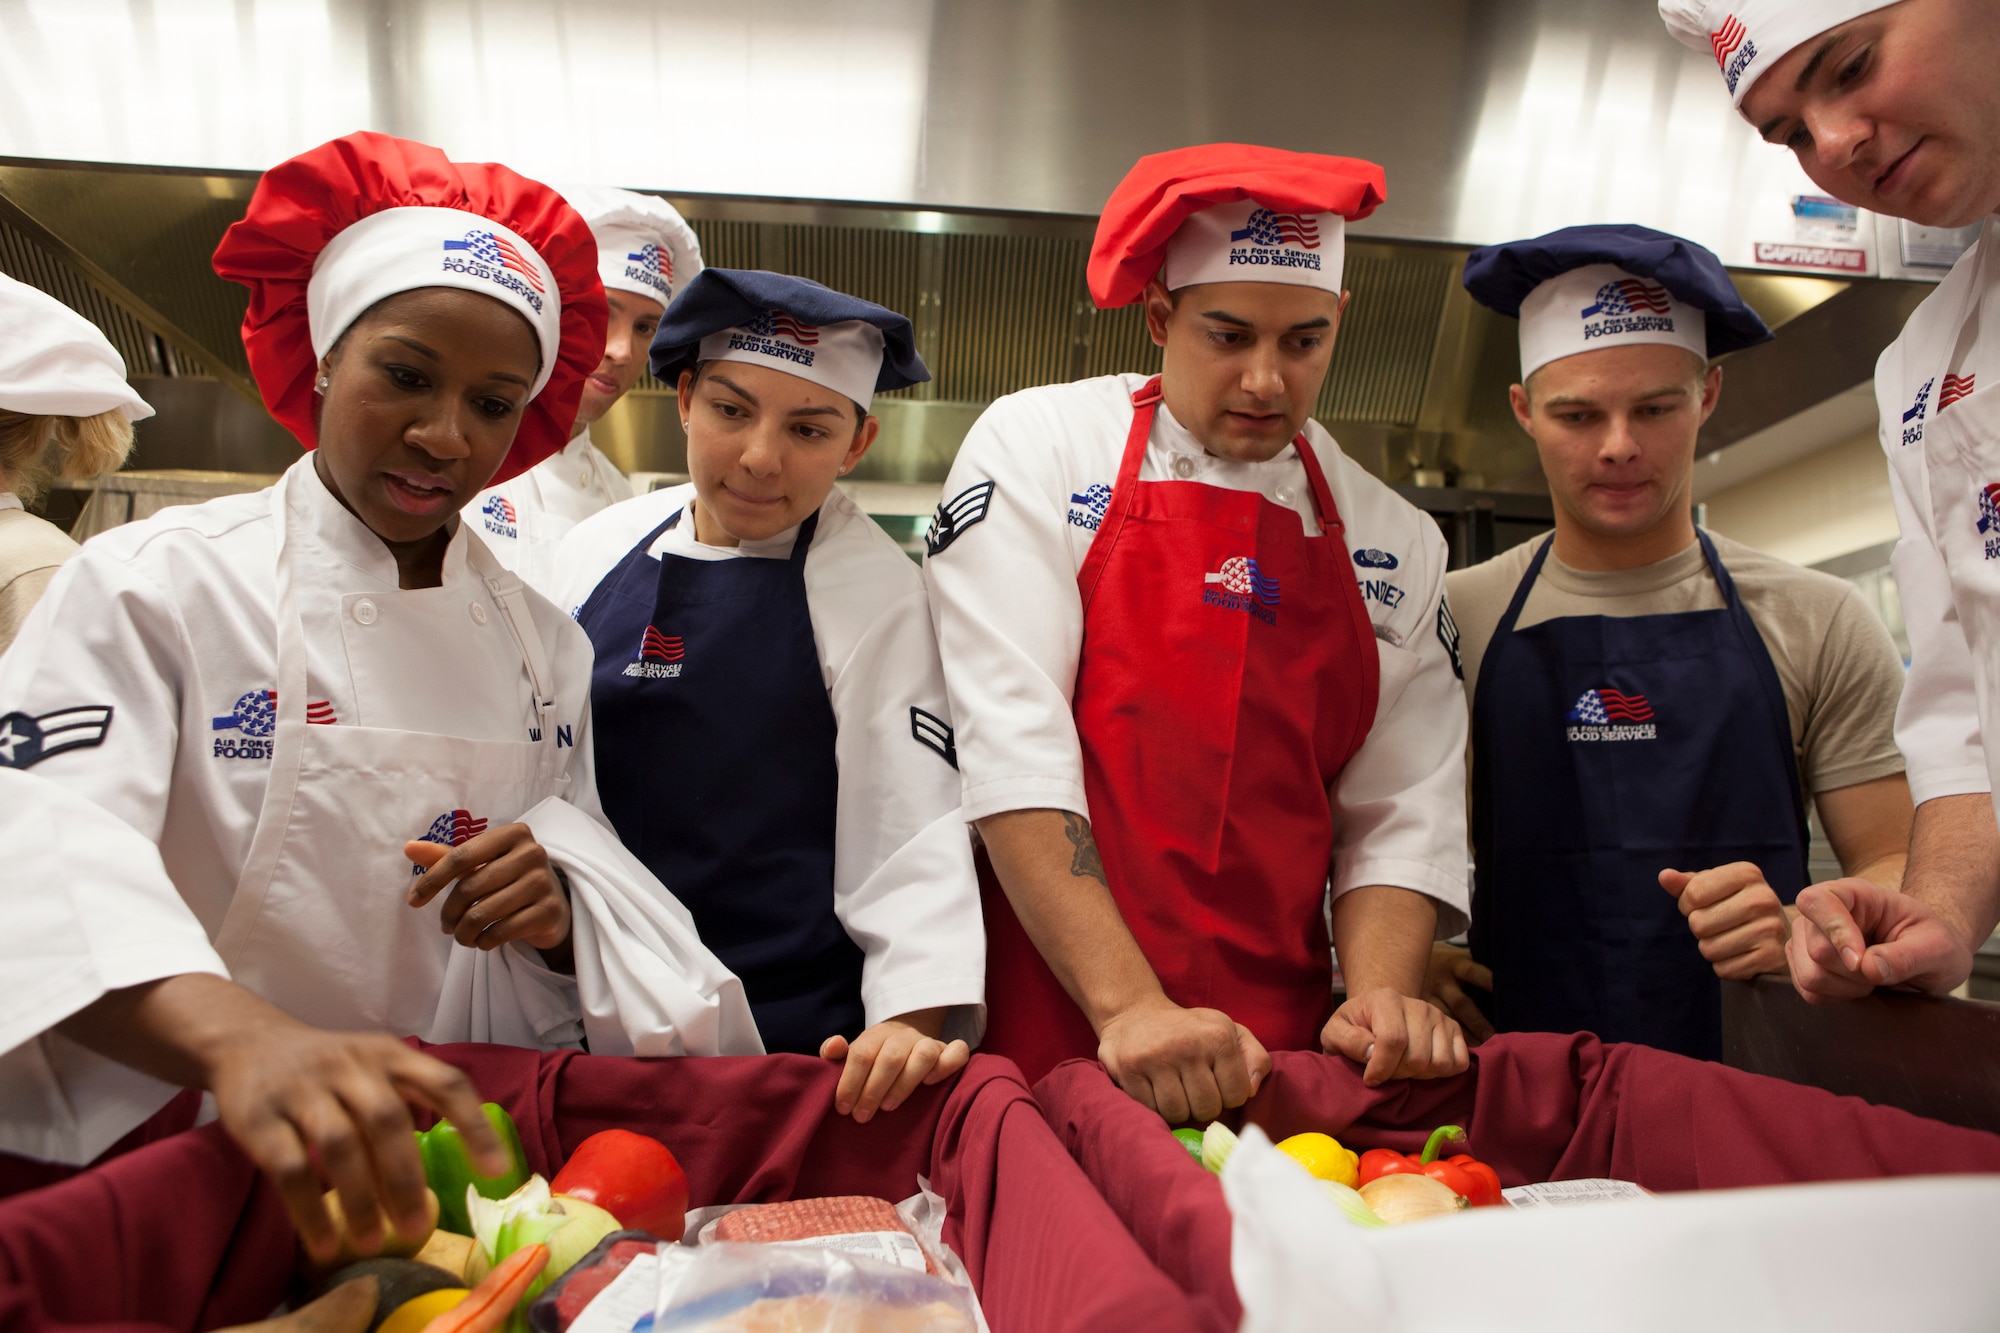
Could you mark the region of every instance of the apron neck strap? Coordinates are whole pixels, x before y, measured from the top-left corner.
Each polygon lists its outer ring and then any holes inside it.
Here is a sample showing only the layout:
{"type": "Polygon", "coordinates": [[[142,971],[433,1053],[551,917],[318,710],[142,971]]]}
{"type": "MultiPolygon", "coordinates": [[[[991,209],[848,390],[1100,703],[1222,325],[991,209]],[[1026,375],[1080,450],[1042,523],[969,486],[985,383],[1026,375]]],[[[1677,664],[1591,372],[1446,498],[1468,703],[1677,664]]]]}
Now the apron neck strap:
{"type": "Polygon", "coordinates": [[[1551,533],[1534,555],[1523,577],[1518,584],[1508,606],[1493,632],[1487,652],[1491,656],[1491,644],[1512,633],[1530,592],[1535,584],[1553,546],[1554,534],[1551,533]]]}

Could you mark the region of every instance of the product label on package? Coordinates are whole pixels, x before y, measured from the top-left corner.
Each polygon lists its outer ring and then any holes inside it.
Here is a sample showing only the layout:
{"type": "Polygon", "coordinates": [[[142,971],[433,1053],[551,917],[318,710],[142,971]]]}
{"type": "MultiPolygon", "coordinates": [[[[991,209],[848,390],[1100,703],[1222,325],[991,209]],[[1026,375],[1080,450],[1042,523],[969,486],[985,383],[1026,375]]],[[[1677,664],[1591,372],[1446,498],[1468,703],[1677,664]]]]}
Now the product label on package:
{"type": "Polygon", "coordinates": [[[913,1235],[899,1231],[873,1231],[797,1238],[774,1243],[831,1249],[920,1272],[927,1272],[927,1261],[922,1247],[913,1235]]]}
{"type": "Polygon", "coordinates": [[[1546,1207],[1653,1197],[1652,1193],[1633,1183],[1611,1179],[1580,1179],[1519,1186],[1503,1190],[1503,1197],[1508,1204],[1518,1209],[1546,1207]]]}
{"type": "Polygon", "coordinates": [[[569,1328],[568,1333],[644,1333],[653,1326],[662,1282],[658,1254],[644,1253],[634,1256],[630,1262],[578,1315],[569,1328]]]}

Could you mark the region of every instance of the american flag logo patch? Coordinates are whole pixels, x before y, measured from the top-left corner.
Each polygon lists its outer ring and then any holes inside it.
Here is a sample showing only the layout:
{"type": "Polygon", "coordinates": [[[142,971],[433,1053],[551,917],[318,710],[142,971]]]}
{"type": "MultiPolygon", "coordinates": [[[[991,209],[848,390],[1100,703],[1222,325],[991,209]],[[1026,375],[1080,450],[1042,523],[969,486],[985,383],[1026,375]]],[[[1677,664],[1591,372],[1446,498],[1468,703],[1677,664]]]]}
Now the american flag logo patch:
{"type": "Polygon", "coordinates": [[[1607,688],[1585,690],[1567,716],[1568,722],[1600,726],[1618,723],[1642,723],[1652,721],[1655,714],[1643,694],[1626,694],[1607,688]]]}
{"type": "Polygon", "coordinates": [[[114,711],[111,706],[84,706],[57,710],[37,716],[18,711],[0,715],[0,766],[24,771],[45,759],[67,751],[100,746],[104,741],[114,711]]]}
{"type": "Polygon", "coordinates": [[[749,332],[762,337],[782,337],[804,346],[815,346],[819,336],[819,328],[801,321],[782,310],[770,309],[747,322],[744,327],[749,332]]]}
{"type": "MultiPolygon", "coordinates": [[[[238,699],[229,714],[212,719],[212,731],[240,731],[243,735],[254,738],[271,736],[275,730],[277,695],[276,690],[263,689],[248,691],[238,699]]],[[[334,725],[338,720],[330,700],[308,700],[306,721],[312,725],[334,725]]]]}
{"type": "Polygon", "coordinates": [[[486,831],[489,821],[463,809],[445,811],[434,820],[425,834],[417,840],[454,847],[459,846],[486,831]]]}
{"type": "Polygon", "coordinates": [[[525,279],[537,293],[545,293],[546,288],[537,270],[510,241],[493,232],[476,230],[467,232],[462,240],[442,242],[446,251],[465,251],[474,259],[517,273],[525,279]]]}
{"type": "Polygon", "coordinates": [[[670,253],[656,243],[647,243],[639,253],[628,252],[627,260],[653,273],[670,279],[673,275],[673,267],[670,253]]]}
{"type": "Polygon", "coordinates": [[[511,524],[517,522],[517,511],[510,501],[501,495],[492,495],[482,507],[482,513],[504,523],[511,524]]]}
{"type": "Polygon", "coordinates": [[[678,662],[685,656],[682,637],[677,636],[665,636],[654,626],[648,625],[643,633],[637,661],[653,660],[663,662],[678,662]]]}
{"type": "Polygon", "coordinates": [[[1941,412],[1973,393],[1975,388],[1975,374],[1961,375],[1945,374],[1939,393],[1938,405],[1941,412]]]}
{"type": "Polygon", "coordinates": [[[1626,315],[1641,312],[1658,315],[1671,313],[1671,297],[1662,285],[1629,278],[1606,283],[1596,292],[1596,303],[1582,310],[1581,317],[1586,319],[1601,315],[1626,315]]]}
{"type": "Polygon", "coordinates": [[[1253,596],[1259,601],[1271,606],[1278,605],[1280,598],[1279,580],[1263,573],[1254,558],[1238,556],[1225,560],[1217,571],[1204,574],[1204,583],[1220,585],[1222,590],[1243,597],[1253,596]]]}
{"type": "Polygon", "coordinates": [[[958,766],[954,728],[938,716],[913,705],[910,709],[912,737],[920,744],[936,753],[955,770],[958,766]]]}
{"type": "Polygon", "coordinates": [[[1252,212],[1244,228],[1231,233],[1231,242],[1248,240],[1254,245],[1273,246],[1291,245],[1306,249],[1316,249],[1321,245],[1317,218],[1260,208],[1252,212]]]}
{"type": "Polygon", "coordinates": [[[934,557],[946,549],[969,528],[984,520],[989,511],[997,483],[987,481],[969,487],[948,501],[939,504],[924,538],[927,554],[934,557]]]}

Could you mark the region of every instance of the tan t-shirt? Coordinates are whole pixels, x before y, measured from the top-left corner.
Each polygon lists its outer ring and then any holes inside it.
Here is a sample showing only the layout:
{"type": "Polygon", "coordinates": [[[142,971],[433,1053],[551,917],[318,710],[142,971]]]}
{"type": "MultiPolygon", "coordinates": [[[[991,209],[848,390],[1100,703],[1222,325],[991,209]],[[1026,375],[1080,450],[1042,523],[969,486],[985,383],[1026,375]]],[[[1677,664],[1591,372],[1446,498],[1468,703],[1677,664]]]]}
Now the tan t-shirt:
{"type": "MultiPolygon", "coordinates": [[[[1849,582],[1795,566],[1713,533],[1709,534],[1771,656],[1787,703],[1794,749],[1806,793],[1819,793],[1899,773],[1905,768],[1893,736],[1894,717],[1906,672],[1888,631],[1849,582]]],[[[1565,566],[1551,553],[1522,610],[1517,629],[1564,616],[1634,616],[1718,609],[1726,604],[1696,543],[1664,561],[1625,571],[1584,571],[1565,566]]],[[[1459,629],[1467,703],[1471,707],[1483,654],[1533,556],[1547,539],[1538,536],[1480,565],[1447,574],[1447,599],[1459,629]]]]}
{"type": "Polygon", "coordinates": [[[0,653],[5,651],[61,564],[81,548],[55,526],[20,509],[0,506],[0,653]]]}

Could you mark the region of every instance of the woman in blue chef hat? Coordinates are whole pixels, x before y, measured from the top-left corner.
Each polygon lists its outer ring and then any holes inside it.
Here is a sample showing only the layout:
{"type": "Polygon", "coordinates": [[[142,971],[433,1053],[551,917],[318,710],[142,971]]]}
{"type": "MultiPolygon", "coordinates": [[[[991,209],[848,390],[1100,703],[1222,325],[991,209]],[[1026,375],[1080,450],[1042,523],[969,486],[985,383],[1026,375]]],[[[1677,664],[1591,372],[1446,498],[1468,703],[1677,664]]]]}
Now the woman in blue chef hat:
{"type": "Polygon", "coordinates": [[[983,1026],[984,936],[942,673],[920,575],[898,546],[836,485],[876,439],[873,394],[929,380],[905,316],[798,277],[706,268],[673,299],[651,349],[653,374],[678,387],[692,482],[618,504],[584,522],[562,542],[553,589],[587,631],[597,654],[592,693],[603,807],[622,839],[691,911],[704,941],[742,980],[765,1047],[846,1061],[835,1107],[863,1121],[962,1068],[983,1026]]]}

